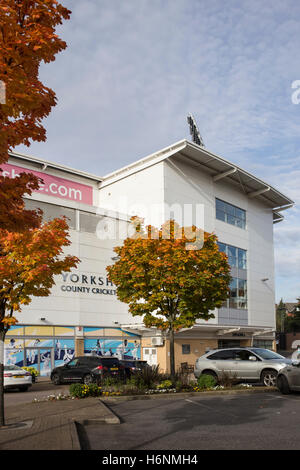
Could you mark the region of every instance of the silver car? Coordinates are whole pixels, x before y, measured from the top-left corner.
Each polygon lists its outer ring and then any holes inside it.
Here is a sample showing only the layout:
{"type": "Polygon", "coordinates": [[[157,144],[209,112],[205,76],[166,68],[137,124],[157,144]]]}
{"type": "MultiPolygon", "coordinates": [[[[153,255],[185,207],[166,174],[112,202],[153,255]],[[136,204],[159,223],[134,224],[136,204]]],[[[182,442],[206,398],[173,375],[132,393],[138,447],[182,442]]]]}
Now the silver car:
{"type": "Polygon", "coordinates": [[[277,377],[277,386],[281,393],[286,394],[290,393],[292,391],[300,391],[300,361],[293,361],[291,364],[280,370],[280,371],[277,377]]]}
{"type": "Polygon", "coordinates": [[[210,351],[196,360],[194,373],[197,378],[202,374],[212,375],[218,382],[225,373],[239,381],[256,382],[260,382],[266,386],[276,386],[276,381],[278,372],[292,362],[292,361],[268,349],[250,347],[248,348],[231,348],[214,350],[210,351]]]}

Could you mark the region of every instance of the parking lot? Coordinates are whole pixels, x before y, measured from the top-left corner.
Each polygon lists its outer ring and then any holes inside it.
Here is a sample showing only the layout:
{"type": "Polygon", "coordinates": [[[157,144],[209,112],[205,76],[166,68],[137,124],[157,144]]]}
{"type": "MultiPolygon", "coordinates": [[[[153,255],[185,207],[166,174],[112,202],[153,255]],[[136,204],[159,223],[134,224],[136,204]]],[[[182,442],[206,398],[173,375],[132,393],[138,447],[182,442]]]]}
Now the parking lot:
{"type": "Polygon", "coordinates": [[[86,448],[98,450],[159,450],[166,449],[170,450],[239,449],[300,449],[300,394],[282,395],[278,392],[268,392],[237,395],[228,395],[182,398],[126,401],[113,404],[109,406],[121,419],[121,425],[88,425],[82,431],[81,439],[86,448]]]}
{"type": "Polygon", "coordinates": [[[31,403],[36,397],[39,401],[44,399],[51,394],[59,395],[59,393],[63,394],[67,394],[69,390],[69,385],[65,385],[55,386],[51,383],[49,379],[45,378],[41,378],[38,382],[32,385],[27,392],[21,392],[17,389],[5,391],[4,398],[5,406],[11,406],[24,403],[31,403]]]}

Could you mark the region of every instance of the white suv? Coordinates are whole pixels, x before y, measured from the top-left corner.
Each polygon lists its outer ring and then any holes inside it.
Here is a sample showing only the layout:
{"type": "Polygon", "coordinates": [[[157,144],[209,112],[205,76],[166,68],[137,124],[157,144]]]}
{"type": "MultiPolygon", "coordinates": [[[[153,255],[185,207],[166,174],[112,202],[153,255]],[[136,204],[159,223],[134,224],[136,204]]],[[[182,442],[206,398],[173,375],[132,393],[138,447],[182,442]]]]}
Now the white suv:
{"type": "Polygon", "coordinates": [[[221,377],[223,373],[227,373],[238,380],[250,382],[260,382],[266,386],[276,386],[276,380],[278,372],[289,364],[291,364],[291,360],[287,359],[280,355],[268,349],[256,348],[251,347],[249,348],[233,348],[213,350],[198,358],[195,365],[194,373],[197,378],[202,374],[207,374],[212,376],[218,381],[221,377]]]}

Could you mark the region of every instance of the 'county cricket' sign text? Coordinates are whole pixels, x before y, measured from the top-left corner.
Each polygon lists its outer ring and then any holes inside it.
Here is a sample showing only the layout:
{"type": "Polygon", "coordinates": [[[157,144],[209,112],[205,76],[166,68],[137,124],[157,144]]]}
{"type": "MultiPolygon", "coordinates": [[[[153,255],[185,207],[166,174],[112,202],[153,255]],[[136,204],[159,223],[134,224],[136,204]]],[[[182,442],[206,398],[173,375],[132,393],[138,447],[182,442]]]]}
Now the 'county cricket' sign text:
{"type": "Polygon", "coordinates": [[[108,278],[104,276],[82,274],[72,273],[62,273],[63,285],[61,285],[61,290],[64,292],[71,292],[89,294],[116,295],[116,289],[112,282],[108,278]]]}
{"type": "Polygon", "coordinates": [[[43,185],[41,183],[37,192],[41,192],[47,195],[79,202],[90,205],[93,205],[93,188],[89,186],[68,180],[55,176],[24,168],[9,164],[2,164],[1,167],[3,176],[14,178],[23,172],[31,173],[43,180],[43,185]]]}

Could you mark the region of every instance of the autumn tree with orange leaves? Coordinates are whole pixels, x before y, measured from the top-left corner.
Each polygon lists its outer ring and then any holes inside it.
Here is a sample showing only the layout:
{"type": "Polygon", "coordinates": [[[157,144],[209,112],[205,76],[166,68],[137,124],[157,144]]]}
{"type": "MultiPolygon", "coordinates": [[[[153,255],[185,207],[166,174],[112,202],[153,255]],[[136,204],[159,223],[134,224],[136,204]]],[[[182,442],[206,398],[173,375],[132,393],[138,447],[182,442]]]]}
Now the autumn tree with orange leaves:
{"type": "MultiPolygon", "coordinates": [[[[22,306],[27,305],[31,302],[33,296],[48,296],[55,281],[54,276],[64,272],[69,272],[72,268],[77,266],[79,259],[71,255],[63,256],[63,248],[71,244],[68,238],[68,225],[65,219],[58,218],[43,224],[39,227],[21,232],[9,232],[0,230],[0,247],[1,252],[0,259],[0,343],[4,344],[5,336],[10,326],[16,323],[15,313],[21,310],[22,306]]],[[[0,358],[0,426],[4,426],[3,385],[3,359],[0,358]]]]}
{"type": "Polygon", "coordinates": [[[2,175],[1,164],[8,160],[9,154],[19,144],[29,146],[32,141],[46,141],[46,132],[41,121],[49,115],[57,101],[54,91],[44,85],[39,79],[40,64],[55,61],[55,55],[66,48],[66,43],[55,34],[56,27],[70,18],[70,11],[55,0],[0,0],[0,83],[1,87],[0,108],[0,347],[0,426],[4,426],[3,385],[3,343],[8,328],[16,322],[14,312],[30,302],[32,297],[49,295],[55,275],[63,271],[69,271],[79,260],[71,256],[64,257],[62,253],[63,247],[68,245],[68,226],[65,219],[57,219],[43,225],[41,210],[25,210],[23,195],[31,195],[33,190],[37,190],[42,180],[29,173],[22,173],[13,179],[2,175]]]}
{"type": "MultiPolygon", "coordinates": [[[[66,48],[66,43],[55,34],[55,28],[70,17],[70,11],[54,0],[0,0],[0,82],[5,88],[5,102],[0,104],[0,165],[8,160],[8,153],[16,146],[22,144],[29,146],[31,141],[46,141],[46,133],[41,120],[48,116],[52,108],[57,102],[54,91],[44,85],[39,79],[39,68],[42,62],[47,63],[55,60],[55,55],[66,48]]],[[[23,195],[30,195],[32,191],[38,188],[39,181],[36,176],[24,173],[16,177],[14,181],[0,173],[0,228],[12,230],[20,230],[27,227],[38,226],[40,222],[40,214],[34,211],[28,211],[24,209],[23,195]]]]}
{"type": "Polygon", "coordinates": [[[216,235],[204,232],[194,227],[181,227],[173,221],[167,221],[160,230],[150,226],[144,229],[141,223],[135,224],[136,228],[134,235],[124,241],[123,245],[113,249],[119,257],[115,264],[107,268],[109,279],[116,285],[118,298],[129,305],[129,311],[134,316],[143,316],[143,321],[146,327],[155,327],[168,333],[170,341],[170,366],[171,374],[175,375],[174,334],[183,328],[191,328],[198,319],[208,320],[214,317],[212,312],[215,308],[219,308],[229,295],[230,269],[226,255],[219,251],[216,235]],[[190,240],[202,240],[202,243],[195,246],[190,240]]]}

